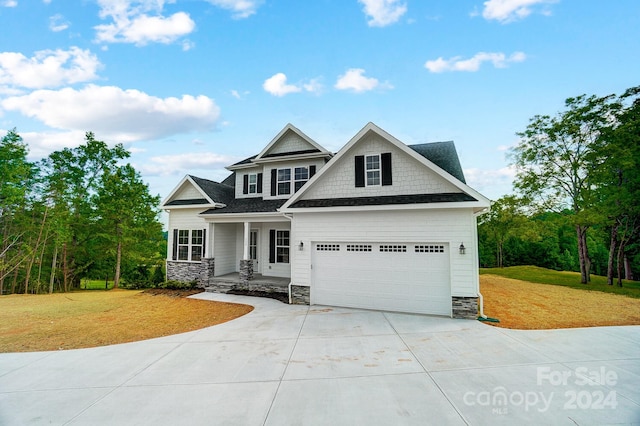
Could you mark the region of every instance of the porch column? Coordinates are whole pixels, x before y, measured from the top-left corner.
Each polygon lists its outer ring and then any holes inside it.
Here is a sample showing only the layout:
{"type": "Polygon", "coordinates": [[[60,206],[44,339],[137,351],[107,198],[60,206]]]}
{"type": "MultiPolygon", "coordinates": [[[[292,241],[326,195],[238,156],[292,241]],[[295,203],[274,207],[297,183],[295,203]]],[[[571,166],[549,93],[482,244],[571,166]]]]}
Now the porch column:
{"type": "Polygon", "coordinates": [[[253,279],[253,262],[250,258],[249,248],[250,236],[250,222],[244,222],[243,257],[240,261],[240,265],[239,270],[240,279],[244,284],[253,279]]]}
{"type": "Polygon", "coordinates": [[[249,253],[250,231],[250,222],[244,222],[244,231],[243,256],[243,260],[249,260],[249,253]]]}

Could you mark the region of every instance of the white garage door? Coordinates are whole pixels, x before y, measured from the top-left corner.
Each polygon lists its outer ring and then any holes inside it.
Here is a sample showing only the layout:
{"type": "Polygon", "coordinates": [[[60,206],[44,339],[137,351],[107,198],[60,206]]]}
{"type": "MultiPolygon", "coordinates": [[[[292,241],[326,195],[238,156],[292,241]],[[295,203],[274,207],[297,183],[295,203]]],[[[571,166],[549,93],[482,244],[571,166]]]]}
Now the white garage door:
{"type": "Polygon", "coordinates": [[[422,313],[450,316],[451,312],[450,271],[449,265],[450,261],[448,245],[439,243],[392,243],[321,242],[313,244],[311,303],[317,304],[403,312],[422,313]]]}

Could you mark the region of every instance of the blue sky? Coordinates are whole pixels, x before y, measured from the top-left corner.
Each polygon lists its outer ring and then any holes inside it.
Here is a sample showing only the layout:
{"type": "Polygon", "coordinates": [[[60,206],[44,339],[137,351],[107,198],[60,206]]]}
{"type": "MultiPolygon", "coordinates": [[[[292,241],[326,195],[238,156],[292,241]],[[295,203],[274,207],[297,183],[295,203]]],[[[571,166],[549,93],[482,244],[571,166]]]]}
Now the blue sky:
{"type": "Polygon", "coordinates": [[[131,160],[155,194],[165,197],[186,173],[219,181],[229,174],[223,167],[258,152],[289,122],[328,149],[337,151],[370,120],[407,144],[454,140],[469,184],[492,200],[510,192],[513,172],[505,155],[534,114],[554,114],[563,108],[564,98],[584,94],[607,95],[640,84],[640,2],[633,0],[201,0],[0,0],[0,132],[16,127],[30,147],[30,159],[40,159],[55,150],[82,144],[86,130],[110,144],[121,142],[133,153],[131,160]]]}

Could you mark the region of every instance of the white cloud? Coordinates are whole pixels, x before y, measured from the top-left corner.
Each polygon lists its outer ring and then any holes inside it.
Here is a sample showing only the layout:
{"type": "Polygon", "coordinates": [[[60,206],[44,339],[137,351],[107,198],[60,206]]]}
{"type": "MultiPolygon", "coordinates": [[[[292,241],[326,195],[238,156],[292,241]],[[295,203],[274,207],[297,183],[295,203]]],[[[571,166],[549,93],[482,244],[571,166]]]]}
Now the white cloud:
{"type": "Polygon", "coordinates": [[[101,9],[99,14],[101,18],[114,20],[112,23],[95,26],[97,42],[114,43],[118,42],[125,43],[131,43],[141,46],[151,42],[169,44],[190,33],[195,29],[195,23],[186,12],[178,12],[168,17],[162,15],[165,0],[98,0],[101,9]]]}
{"type": "Polygon", "coordinates": [[[233,12],[233,18],[239,19],[246,18],[256,13],[258,7],[262,4],[263,0],[206,0],[210,3],[216,6],[233,12]]]}
{"type": "Polygon", "coordinates": [[[278,73],[264,81],[263,86],[264,90],[271,94],[275,96],[281,97],[291,93],[301,92],[302,88],[298,86],[290,84],[287,84],[287,76],[283,73],[278,73]]]}
{"type": "Polygon", "coordinates": [[[315,78],[317,79],[312,79],[302,85],[303,89],[308,92],[317,94],[321,94],[323,89],[323,85],[320,82],[320,78],[315,78]]]}
{"type": "Polygon", "coordinates": [[[380,83],[378,79],[364,76],[365,70],[360,68],[350,68],[343,75],[339,76],[337,81],[334,87],[339,90],[347,90],[360,93],[376,89],[377,88],[383,88],[390,89],[394,87],[388,83],[380,83]]]}
{"type": "Polygon", "coordinates": [[[49,19],[49,26],[50,30],[54,32],[58,32],[63,31],[69,28],[70,25],[68,21],[65,21],[64,17],[60,14],[52,15],[49,19]]]}
{"type": "Polygon", "coordinates": [[[185,153],[174,155],[155,156],[148,159],[142,164],[136,165],[136,169],[146,176],[165,176],[180,173],[192,173],[196,170],[205,170],[209,171],[216,168],[223,168],[240,160],[234,157],[207,152],[198,152],[196,153],[185,153]]]}
{"type": "Polygon", "coordinates": [[[499,169],[489,170],[476,168],[464,169],[464,173],[467,184],[489,198],[496,199],[505,194],[512,192],[512,184],[516,174],[515,166],[508,166],[499,169]]]}
{"type": "Polygon", "coordinates": [[[402,3],[398,0],[357,0],[364,5],[364,12],[369,18],[368,25],[372,27],[383,27],[397,22],[407,11],[407,7],[405,3],[402,3]]]}
{"type": "Polygon", "coordinates": [[[68,50],[45,50],[36,52],[32,58],[27,58],[23,54],[15,52],[6,52],[0,53],[0,86],[10,86],[34,89],[59,86],[63,85],[89,81],[97,78],[96,72],[101,66],[96,56],[88,50],[83,50],[77,47],[72,47],[68,50]]]}
{"type": "Polygon", "coordinates": [[[246,98],[246,96],[250,94],[250,91],[243,91],[242,93],[237,90],[233,89],[235,90],[231,90],[230,93],[233,97],[239,100],[242,100],[246,98]]]}
{"type": "Polygon", "coordinates": [[[430,60],[425,63],[425,67],[432,73],[438,73],[450,71],[461,71],[474,72],[478,71],[483,62],[490,62],[497,68],[504,68],[510,63],[517,62],[521,62],[526,59],[526,55],[522,52],[516,52],[508,57],[503,53],[494,53],[480,52],[469,59],[463,59],[459,56],[448,59],[439,58],[435,60],[430,60]]]}
{"type": "Polygon", "coordinates": [[[18,4],[17,0],[3,0],[0,4],[1,6],[6,7],[17,7],[18,5],[18,4]]]}
{"type": "MultiPolygon", "coordinates": [[[[46,157],[55,151],[67,148],[74,148],[83,144],[85,140],[85,131],[79,130],[72,131],[23,132],[19,131],[20,135],[29,148],[29,153],[28,158],[31,160],[38,160],[46,157]]],[[[98,140],[102,139],[96,135],[98,140]]]]}
{"type": "Polygon", "coordinates": [[[214,128],[219,118],[220,109],[213,100],[205,96],[197,96],[185,95],[180,98],[158,98],[136,90],[123,90],[117,87],[89,85],[80,90],[65,88],[57,91],[49,90],[37,90],[27,95],[10,97],[3,100],[0,105],[6,110],[17,111],[28,117],[34,118],[55,129],[68,130],[92,131],[106,138],[123,142],[128,142],[166,137],[175,134],[197,131],[208,131],[214,128]]]}
{"type": "MultiPolygon", "coordinates": [[[[532,13],[532,7],[538,5],[544,5],[556,2],[558,0],[489,0],[484,2],[484,8],[482,14],[485,19],[490,20],[496,20],[502,23],[506,23],[516,21],[524,18],[532,13]]],[[[543,9],[542,13],[546,15],[550,14],[549,9],[543,9]]]]}

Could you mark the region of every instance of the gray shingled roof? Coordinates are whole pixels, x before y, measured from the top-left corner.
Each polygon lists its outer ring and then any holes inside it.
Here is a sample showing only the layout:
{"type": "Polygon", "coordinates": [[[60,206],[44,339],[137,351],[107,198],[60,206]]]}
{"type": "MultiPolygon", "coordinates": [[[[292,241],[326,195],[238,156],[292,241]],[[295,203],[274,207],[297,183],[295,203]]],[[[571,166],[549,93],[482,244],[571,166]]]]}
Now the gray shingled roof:
{"type": "Polygon", "coordinates": [[[250,198],[236,199],[229,202],[226,207],[217,209],[210,209],[203,212],[200,214],[217,214],[240,213],[261,213],[276,212],[287,200],[283,199],[265,200],[261,198],[250,198]]]}
{"type": "Polygon", "coordinates": [[[301,200],[291,205],[291,208],[331,207],[388,205],[403,204],[443,203],[446,202],[457,202],[478,201],[474,198],[464,193],[442,193],[438,194],[426,194],[408,195],[346,198],[301,200]]]}
{"type": "Polygon", "coordinates": [[[413,150],[450,174],[462,182],[466,183],[461,165],[460,164],[456,149],[453,141],[447,141],[410,145],[407,146],[413,150]]]}
{"type": "Polygon", "coordinates": [[[237,173],[233,172],[226,178],[221,182],[222,184],[235,188],[236,180],[236,174],[237,173]]]}
{"type": "Polygon", "coordinates": [[[193,205],[208,204],[209,203],[206,199],[202,198],[200,199],[176,200],[174,200],[170,202],[165,204],[165,206],[176,206],[189,205],[193,205]]]}
{"type": "Polygon", "coordinates": [[[189,175],[192,180],[215,202],[227,204],[230,201],[235,197],[235,191],[233,187],[213,181],[205,179],[200,178],[195,176],[189,175]]]}

